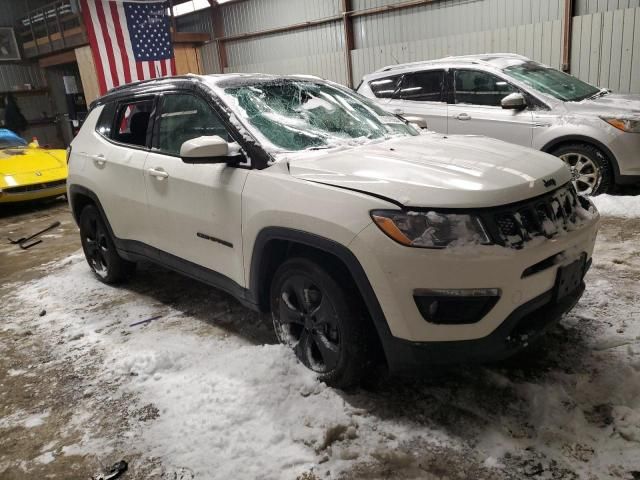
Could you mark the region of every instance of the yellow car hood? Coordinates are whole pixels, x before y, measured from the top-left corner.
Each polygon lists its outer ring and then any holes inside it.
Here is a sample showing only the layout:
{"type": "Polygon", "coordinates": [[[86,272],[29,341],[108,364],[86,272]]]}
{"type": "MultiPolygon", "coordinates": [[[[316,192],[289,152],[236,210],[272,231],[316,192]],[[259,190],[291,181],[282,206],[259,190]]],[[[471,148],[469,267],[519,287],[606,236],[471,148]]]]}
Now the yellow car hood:
{"type": "Polygon", "coordinates": [[[0,176],[10,176],[40,172],[56,169],[64,168],[66,171],[66,154],[65,150],[49,150],[38,148],[12,148],[0,149],[0,176]]]}

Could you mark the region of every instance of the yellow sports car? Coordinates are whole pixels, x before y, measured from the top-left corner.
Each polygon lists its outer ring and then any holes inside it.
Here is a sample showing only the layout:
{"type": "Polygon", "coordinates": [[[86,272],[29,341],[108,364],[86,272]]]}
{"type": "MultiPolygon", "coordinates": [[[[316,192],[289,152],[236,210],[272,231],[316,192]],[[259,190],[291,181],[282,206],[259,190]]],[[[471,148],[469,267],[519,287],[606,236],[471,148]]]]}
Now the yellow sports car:
{"type": "Polygon", "coordinates": [[[26,201],[62,195],[66,193],[66,181],[68,173],[65,150],[40,148],[36,141],[29,143],[9,130],[0,129],[0,204],[5,203],[26,201]]]}

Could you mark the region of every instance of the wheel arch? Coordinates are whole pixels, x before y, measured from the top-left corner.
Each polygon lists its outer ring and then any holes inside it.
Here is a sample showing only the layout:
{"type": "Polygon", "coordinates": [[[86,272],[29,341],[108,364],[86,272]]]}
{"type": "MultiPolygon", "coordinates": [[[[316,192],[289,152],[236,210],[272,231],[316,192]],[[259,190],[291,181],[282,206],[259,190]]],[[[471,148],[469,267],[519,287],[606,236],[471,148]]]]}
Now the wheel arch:
{"type": "Polygon", "coordinates": [[[92,190],[80,185],[73,184],[69,188],[69,201],[74,219],[77,225],[79,225],[80,215],[84,207],[90,204],[95,205],[99,211],[111,237],[115,239],[115,237],[109,221],[98,197],[92,190]]]}
{"type": "Polygon", "coordinates": [[[385,341],[391,334],[383,312],[378,300],[365,272],[356,256],[345,246],[333,240],[314,234],[299,230],[282,227],[266,227],[260,231],[256,238],[251,259],[249,285],[253,297],[262,312],[269,312],[269,296],[271,281],[278,266],[286,259],[301,253],[343,270],[348,274],[366,309],[376,331],[379,340],[384,348],[385,341]]]}
{"type": "Polygon", "coordinates": [[[542,152],[549,153],[563,145],[578,143],[586,144],[596,148],[601,151],[611,166],[614,176],[614,181],[617,182],[620,175],[619,167],[615,156],[611,150],[603,143],[591,137],[580,135],[566,135],[554,139],[550,141],[541,148],[542,152]]]}

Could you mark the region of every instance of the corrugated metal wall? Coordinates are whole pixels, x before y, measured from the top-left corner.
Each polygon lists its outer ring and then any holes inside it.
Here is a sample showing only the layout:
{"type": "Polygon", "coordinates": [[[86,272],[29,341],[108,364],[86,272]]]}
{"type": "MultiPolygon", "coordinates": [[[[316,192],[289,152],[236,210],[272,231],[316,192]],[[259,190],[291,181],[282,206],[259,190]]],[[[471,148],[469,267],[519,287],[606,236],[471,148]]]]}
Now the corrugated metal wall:
{"type": "Polygon", "coordinates": [[[621,9],[632,8],[640,6],[640,0],[575,0],[575,9],[574,14],[578,16],[589,14],[616,10],[621,9]]]}
{"type": "Polygon", "coordinates": [[[198,11],[178,17],[176,17],[176,27],[178,32],[213,32],[213,26],[212,17],[209,9],[198,11]]]}
{"type": "MultiPolygon", "coordinates": [[[[391,44],[496,30],[514,26],[540,23],[562,19],[563,0],[445,0],[413,8],[354,18],[354,40],[356,49],[374,47],[391,44]]],[[[401,3],[400,0],[354,0],[354,9],[370,8],[374,5],[401,3]]]]}
{"type": "MultiPolygon", "coordinates": [[[[389,64],[439,58],[443,56],[491,52],[512,52],[519,53],[557,68],[561,67],[563,0],[436,0],[431,4],[354,18],[354,47],[352,51],[353,83],[357,85],[363,75],[389,64]]],[[[586,80],[619,91],[640,92],[640,46],[640,23],[633,7],[640,6],[640,0],[576,0],[573,33],[572,72],[586,80]]],[[[343,40],[344,34],[342,21],[330,23],[298,30],[227,42],[228,72],[307,73],[346,83],[346,71],[343,40]]],[[[269,29],[339,15],[340,0],[249,0],[221,6],[226,36],[269,29]]],[[[201,47],[205,72],[219,73],[215,43],[201,47]]],[[[352,0],[352,9],[359,10],[401,3],[407,0],[352,0]]]]}
{"type": "Polygon", "coordinates": [[[640,7],[593,13],[574,17],[572,31],[572,46],[571,73],[592,84],[610,88],[615,91],[640,93],[640,7]]]}
{"type": "Polygon", "coordinates": [[[229,67],[225,71],[277,73],[288,74],[303,73],[321,76],[342,83],[346,83],[346,67],[344,59],[343,28],[341,22],[334,22],[329,24],[321,25],[286,33],[279,33],[253,39],[233,41],[226,44],[229,67]]]}
{"type": "Polygon", "coordinates": [[[251,0],[223,5],[224,29],[226,35],[235,35],[243,33],[280,27],[328,17],[339,14],[340,10],[340,0],[251,0]]]}
{"type": "Polygon", "coordinates": [[[357,84],[362,76],[387,65],[415,61],[441,58],[445,56],[494,52],[512,52],[521,54],[557,68],[561,67],[561,48],[562,28],[560,19],[541,23],[515,26],[501,29],[440,37],[423,40],[360,49],[352,51],[354,82],[357,84]]]}

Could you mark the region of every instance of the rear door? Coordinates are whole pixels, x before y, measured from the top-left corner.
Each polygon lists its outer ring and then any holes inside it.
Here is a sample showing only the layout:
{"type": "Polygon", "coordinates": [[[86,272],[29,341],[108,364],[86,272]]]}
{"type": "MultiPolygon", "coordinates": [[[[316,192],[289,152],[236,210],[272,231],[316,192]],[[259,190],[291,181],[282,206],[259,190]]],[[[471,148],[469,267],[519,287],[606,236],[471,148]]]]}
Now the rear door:
{"type": "Polygon", "coordinates": [[[448,107],[445,96],[445,72],[441,69],[435,69],[407,73],[403,75],[386,108],[392,112],[399,115],[419,117],[426,120],[429,129],[442,133],[447,133],[447,115],[448,107]]]}
{"type": "Polygon", "coordinates": [[[116,238],[148,242],[147,215],[147,206],[143,170],[150,140],[150,120],[155,98],[151,96],[146,98],[123,100],[109,103],[103,107],[90,141],[85,141],[74,147],[85,159],[83,176],[91,180],[91,187],[98,197],[116,238]]]}
{"type": "Polygon", "coordinates": [[[234,142],[223,123],[208,101],[192,92],[175,92],[162,95],[159,104],[154,131],[153,147],[147,158],[144,169],[144,177],[148,196],[149,216],[153,236],[151,245],[158,249],[225,275],[240,285],[244,285],[242,257],[241,217],[241,194],[249,170],[224,164],[190,164],[183,162],[179,154],[183,142],[201,136],[217,135],[230,142],[234,142]]]}
{"type": "Polygon", "coordinates": [[[530,109],[510,110],[501,108],[501,99],[512,93],[521,91],[504,79],[486,71],[470,69],[457,69],[452,72],[453,95],[449,95],[452,103],[448,106],[448,134],[472,134],[483,135],[503,140],[508,142],[530,147],[532,142],[533,115],[530,109]]]}

